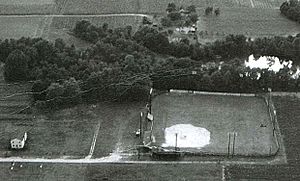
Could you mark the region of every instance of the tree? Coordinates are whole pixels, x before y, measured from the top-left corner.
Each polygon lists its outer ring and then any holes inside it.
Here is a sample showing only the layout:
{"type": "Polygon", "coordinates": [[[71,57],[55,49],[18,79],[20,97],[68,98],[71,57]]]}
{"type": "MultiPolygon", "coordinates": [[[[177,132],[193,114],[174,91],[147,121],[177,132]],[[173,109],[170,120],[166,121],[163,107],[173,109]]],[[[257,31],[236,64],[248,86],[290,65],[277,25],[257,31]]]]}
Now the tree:
{"type": "Polygon", "coordinates": [[[175,3],[169,3],[167,7],[166,11],[169,13],[173,12],[177,10],[175,3]]]}
{"type": "Polygon", "coordinates": [[[163,17],[161,20],[162,27],[163,26],[168,27],[172,26],[172,22],[170,18],[168,17],[163,17]]]}
{"type": "Polygon", "coordinates": [[[215,8],[215,12],[214,10],[216,16],[219,16],[220,14],[220,9],[218,7],[216,10],[215,8]]]}
{"type": "Polygon", "coordinates": [[[152,24],[151,20],[147,17],[145,16],[144,15],[142,22],[144,24],[152,24]]]}
{"type": "Polygon", "coordinates": [[[176,21],[181,20],[181,14],[178,12],[171,12],[168,14],[168,18],[169,17],[171,21],[176,21]]]}
{"type": "Polygon", "coordinates": [[[190,13],[196,13],[196,6],[194,5],[189,6],[187,7],[187,11],[190,13]]]}
{"type": "Polygon", "coordinates": [[[213,9],[213,7],[207,7],[205,10],[205,15],[210,15],[212,13],[213,9]]]}
{"type": "Polygon", "coordinates": [[[189,18],[194,25],[198,20],[198,15],[195,13],[193,13],[189,15],[189,18]]]}
{"type": "Polygon", "coordinates": [[[4,76],[6,81],[10,82],[15,81],[13,82],[23,81],[27,80],[28,74],[28,58],[23,52],[19,50],[14,50],[16,51],[11,52],[7,58],[5,62],[4,71],[4,76]]]}

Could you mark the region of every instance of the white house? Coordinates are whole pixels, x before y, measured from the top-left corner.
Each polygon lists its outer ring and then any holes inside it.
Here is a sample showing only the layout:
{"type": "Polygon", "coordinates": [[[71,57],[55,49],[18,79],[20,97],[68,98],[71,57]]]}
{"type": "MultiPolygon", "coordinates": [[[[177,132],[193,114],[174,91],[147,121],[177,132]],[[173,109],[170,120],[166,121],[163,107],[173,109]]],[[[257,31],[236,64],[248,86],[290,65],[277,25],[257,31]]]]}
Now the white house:
{"type": "Polygon", "coordinates": [[[27,140],[27,132],[25,132],[22,138],[15,138],[11,140],[11,148],[14,149],[20,149],[24,148],[26,140],[27,140]]]}

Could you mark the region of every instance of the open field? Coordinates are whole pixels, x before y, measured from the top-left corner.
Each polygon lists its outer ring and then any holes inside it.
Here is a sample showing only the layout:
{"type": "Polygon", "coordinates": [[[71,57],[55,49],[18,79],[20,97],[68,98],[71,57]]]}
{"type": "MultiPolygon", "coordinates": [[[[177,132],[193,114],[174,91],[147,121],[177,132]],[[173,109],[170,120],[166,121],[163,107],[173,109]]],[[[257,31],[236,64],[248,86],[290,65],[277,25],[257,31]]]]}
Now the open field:
{"type": "Polygon", "coordinates": [[[87,48],[90,44],[86,42],[76,38],[70,34],[70,30],[75,26],[76,22],[85,19],[98,26],[102,26],[105,22],[109,24],[109,28],[113,28],[124,27],[128,25],[132,26],[134,31],[136,31],[140,25],[143,17],[137,16],[84,16],[46,16],[40,15],[42,16],[24,16],[26,17],[18,16],[0,16],[0,23],[5,25],[0,32],[0,39],[6,39],[13,38],[17,39],[23,37],[41,37],[53,41],[58,38],[62,38],[68,45],[74,44],[77,48],[87,48]]]}
{"type": "Polygon", "coordinates": [[[14,18],[2,16],[0,16],[0,23],[3,25],[0,32],[0,39],[4,39],[15,38],[15,39],[23,37],[34,37],[37,30],[38,30],[40,22],[41,23],[43,19],[44,18],[38,17],[18,17],[14,18]]]}
{"type": "Polygon", "coordinates": [[[278,8],[284,0],[230,0],[174,0],[170,1],[164,0],[109,0],[109,4],[107,0],[88,0],[84,1],[76,0],[68,0],[66,4],[64,14],[96,14],[119,13],[138,13],[155,14],[159,14],[166,13],[165,9],[167,8],[168,3],[173,2],[179,7],[182,5],[186,6],[190,5],[194,5],[198,8],[200,13],[205,13],[201,9],[208,6],[211,6],[223,8],[227,7],[228,8],[236,7],[237,8],[244,7],[248,8],[273,9],[278,8]]]}
{"type": "Polygon", "coordinates": [[[87,0],[83,1],[79,0],[41,0],[37,1],[33,0],[0,0],[0,14],[95,14],[128,13],[139,13],[158,14],[165,13],[165,10],[169,2],[174,2],[178,6],[184,5],[185,6],[193,4],[199,8],[210,6],[219,7],[223,8],[226,7],[237,7],[258,8],[262,8],[266,9],[270,8],[274,9],[279,7],[284,0],[271,0],[273,1],[265,0],[205,0],[175,0],[169,1],[163,0],[87,0]]]}
{"type": "MultiPolygon", "coordinates": [[[[168,141],[166,135],[166,130],[177,124],[190,124],[199,128],[206,129],[210,134],[209,143],[200,148],[193,146],[195,143],[190,146],[179,148],[184,151],[201,152],[217,155],[219,154],[226,155],[228,152],[228,132],[237,132],[235,144],[235,149],[234,153],[238,155],[265,156],[275,154],[278,149],[272,133],[272,125],[268,114],[268,110],[263,98],[251,97],[221,96],[198,95],[190,94],[169,93],[167,94],[160,95],[153,100],[153,112],[155,120],[154,125],[154,134],[156,142],[155,145],[161,146],[168,141]],[[261,124],[265,125],[267,127],[260,127],[261,124]]],[[[192,130],[182,131],[179,130],[178,135],[178,145],[180,141],[184,142],[188,142],[192,130]]],[[[207,139],[198,134],[198,136],[199,141],[207,139]]],[[[193,142],[196,137],[192,136],[193,142]]],[[[234,143],[230,142],[231,146],[234,143]]],[[[175,135],[173,135],[174,139],[175,141],[175,135]]]]}
{"type": "Polygon", "coordinates": [[[78,106],[74,108],[61,110],[53,114],[37,115],[35,119],[9,119],[1,120],[0,152],[4,152],[9,151],[9,156],[32,157],[61,158],[62,157],[79,158],[83,158],[89,155],[97,158],[108,156],[112,153],[119,153],[134,149],[137,141],[134,133],[138,126],[138,116],[141,106],[138,104],[126,104],[121,105],[113,103],[98,103],[95,107],[87,106],[78,106]],[[28,131],[28,140],[24,150],[20,151],[13,151],[9,149],[9,141],[20,133],[28,131]],[[93,141],[95,146],[92,150],[93,141]],[[95,137],[97,130],[98,134],[95,137]]]}
{"type": "Polygon", "coordinates": [[[55,1],[55,0],[9,0],[0,0],[0,14],[50,14],[55,12],[55,6],[56,8],[55,1]]]}
{"type": "Polygon", "coordinates": [[[277,36],[281,36],[294,35],[300,32],[300,27],[299,23],[289,20],[280,14],[280,11],[275,9],[267,9],[239,8],[223,8],[219,17],[213,16],[201,16],[198,25],[198,32],[203,31],[203,36],[199,36],[199,40],[202,41],[205,39],[213,40],[221,38],[229,34],[243,34],[248,37],[260,37],[277,36]]]}
{"type": "Polygon", "coordinates": [[[214,180],[219,181],[221,178],[222,169],[220,165],[210,164],[169,164],[101,164],[97,165],[91,164],[90,165],[84,164],[43,164],[43,168],[40,168],[40,164],[23,163],[20,169],[20,163],[16,163],[13,170],[10,170],[12,164],[0,164],[0,177],[4,178],[8,181],[35,181],[39,180],[48,181],[80,181],[87,180],[91,181],[102,180],[151,180],[155,181],[160,180],[165,180],[169,181],[178,180],[206,180],[210,181],[214,180]]]}
{"type": "Polygon", "coordinates": [[[299,123],[300,115],[299,111],[300,109],[300,98],[279,97],[273,98],[277,112],[278,120],[281,132],[283,136],[287,157],[288,164],[284,165],[273,166],[267,165],[263,166],[255,165],[233,165],[226,168],[226,177],[230,180],[255,179],[258,180],[300,180],[300,154],[299,156],[300,149],[300,140],[298,139],[300,135],[300,121],[299,123]]]}
{"type": "Polygon", "coordinates": [[[10,120],[6,119],[1,121],[1,152],[10,151],[9,156],[28,157],[39,157],[54,158],[66,156],[83,157],[88,154],[94,131],[93,127],[94,127],[96,121],[92,119],[88,119],[81,117],[76,118],[74,117],[58,117],[54,116],[52,117],[48,117],[26,120],[10,120]],[[14,150],[10,150],[10,146],[9,143],[11,139],[25,132],[26,130],[28,134],[28,139],[24,150],[18,151],[14,150]]]}

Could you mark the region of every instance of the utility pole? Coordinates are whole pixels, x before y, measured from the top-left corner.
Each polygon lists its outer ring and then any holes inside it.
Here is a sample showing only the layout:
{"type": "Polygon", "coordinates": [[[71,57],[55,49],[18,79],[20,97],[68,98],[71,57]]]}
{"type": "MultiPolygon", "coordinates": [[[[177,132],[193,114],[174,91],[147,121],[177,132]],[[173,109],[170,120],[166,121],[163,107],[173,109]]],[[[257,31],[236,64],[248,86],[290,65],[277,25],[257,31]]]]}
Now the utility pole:
{"type": "Polygon", "coordinates": [[[237,134],[236,132],[233,132],[233,143],[232,156],[234,156],[235,147],[235,143],[237,134]]]}
{"type": "Polygon", "coordinates": [[[178,133],[175,133],[175,139],[176,137],[175,144],[175,151],[177,151],[177,141],[178,133]]]}
{"type": "Polygon", "coordinates": [[[227,149],[228,153],[228,158],[230,155],[230,150],[231,136],[229,131],[228,134],[228,149],[227,147],[228,151],[227,149]]]}

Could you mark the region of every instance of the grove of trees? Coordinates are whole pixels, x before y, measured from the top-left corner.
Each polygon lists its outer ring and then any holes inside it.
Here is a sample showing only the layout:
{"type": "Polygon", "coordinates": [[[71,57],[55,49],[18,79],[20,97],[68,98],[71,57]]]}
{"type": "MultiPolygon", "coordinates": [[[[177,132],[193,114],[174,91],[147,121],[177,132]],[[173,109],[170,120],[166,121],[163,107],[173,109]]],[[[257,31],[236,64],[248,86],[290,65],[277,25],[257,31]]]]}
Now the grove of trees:
{"type": "Polygon", "coordinates": [[[167,90],[172,88],[196,90],[242,92],[258,92],[270,87],[278,91],[299,91],[299,79],[290,78],[291,71],[295,72],[295,67],[290,70],[286,67],[277,73],[267,70],[245,68],[244,61],[251,54],[258,55],[276,56],[283,60],[292,60],[296,65],[300,63],[299,54],[300,33],[296,36],[249,39],[242,35],[230,35],[223,40],[219,40],[213,43],[203,45],[199,44],[190,44],[188,40],[177,43],[169,43],[167,34],[147,25],[141,27],[137,32],[132,32],[132,27],[110,29],[107,24],[97,27],[86,21],[79,21],[73,30],[75,36],[91,42],[92,46],[83,51],[79,51],[73,46],[66,45],[60,38],[53,43],[40,38],[23,38],[16,40],[12,39],[0,41],[0,61],[5,62],[4,72],[5,78],[8,82],[29,81],[35,82],[32,88],[35,103],[38,107],[45,108],[49,107],[54,108],[76,104],[80,102],[93,102],[101,100],[110,101],[130,101],[146,99],[150,87],[162,90],[167,90]]]}
{"type": "Polygon", "coordinates": [[[283,3],[280,8],[281,13],[284,15],[288,18],[297,22],[300,23],[300,2],[297,0],[288,0],[284,2],[283,3]]]}

